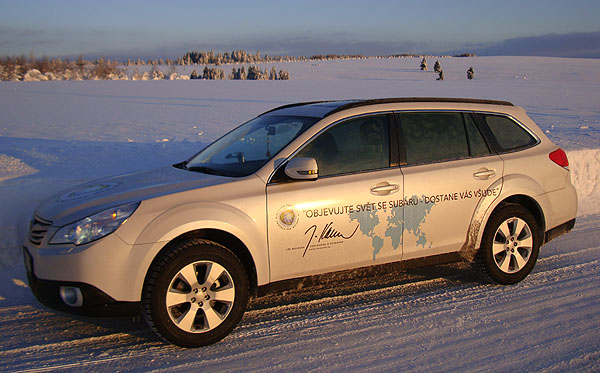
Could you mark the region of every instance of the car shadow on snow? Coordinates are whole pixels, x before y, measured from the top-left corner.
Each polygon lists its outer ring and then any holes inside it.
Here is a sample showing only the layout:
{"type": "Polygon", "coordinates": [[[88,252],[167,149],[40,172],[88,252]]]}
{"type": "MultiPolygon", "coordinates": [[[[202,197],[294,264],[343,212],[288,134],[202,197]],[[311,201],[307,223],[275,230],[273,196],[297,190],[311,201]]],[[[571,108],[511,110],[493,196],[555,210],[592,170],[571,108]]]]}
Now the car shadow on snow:
{"type": "MultiPolygon", "coordinates": [[[[402,297],[419,298],[444,287],[453,286],[476,286],[482,284],[466,263],[457,263],[423,268],[401,269],[400,262],[378,266],[311,277],[296,281],[294,288],[271,293],[250,300],[247,313],[241,321],[241,326],[252,327],[268,320],[273,322],[286,317],[305,314],[309,311],[325,310],[355,304],[357,296],[362,299],[380,299],[382,293],[372,294],[371,291],[381,291],[387,297],[401,298],[402,297]],[[388,293],[387,289],[402,287],[401,292],[395,291],[388,293]],[[325,298],[324,302],[317,301],[325,298]]],[[[149,344],[154,346],[167,345],[148,326],[141,312],[137,315],[117,317],[111,316],[104,317],[75,315],[49,309],[37,302],[32,296],[29,302],[21,307],[24,317],[19,318],[18,323],[9,328],[22,335],[18,338],[7,338],[5,348],[17,348],[32,344],[32,340],[42,340],[44,344],[64,343],[76,341],[83,348],[93,349],[98,340],[108,343],[114,339],[121,345],[132,345],[149,344]]]]}
{"type": "Polygon", "coordinates": [[[406,290],[402,293],[426,294],[433,285],[426,285],[426,283],[432,281],[440,286],[446,286],[448,282],[453,283],[481,285],[482,281],[478,275],[472,270],[470,263],[462,262],[406,269],[404,263],[398,262],[308,277],[283,283],[281,288],[276,287],[259,297],[251,299],[248,310],[261,310],[296,303],[308,302],[329,297],[340,297],[406,285],[406,290]]]}

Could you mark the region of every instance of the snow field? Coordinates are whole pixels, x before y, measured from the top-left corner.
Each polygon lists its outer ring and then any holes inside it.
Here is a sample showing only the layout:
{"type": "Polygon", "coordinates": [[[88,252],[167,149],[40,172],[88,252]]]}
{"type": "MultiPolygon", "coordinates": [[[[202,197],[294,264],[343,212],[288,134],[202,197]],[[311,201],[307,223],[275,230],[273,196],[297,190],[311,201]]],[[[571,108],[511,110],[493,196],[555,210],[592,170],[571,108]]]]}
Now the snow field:
{"type": "Polygon", "coordinates": [[[572,234],[551,242],[542,251],[537,267],[526,281],[510,287],[482,284],[465,269],[448,266],[432,271],[414,270],[393,278],[363,278],[361,282],[324,286],[319,289],[299,291],[288,299],[285,294],[269,296],[254,301],[239,326],[223,342],[197,350],[187,350],[165,345],[141,322],[124,319],[78,318],[50,311],[36,304],[0,308],[0,322],[5,326],[0,332],[0,359],[6,371],[37,370],[152,370],[189,371],[217,369],[227,371],[386,371],[395,370],[424,372],[439,371],[595,371],[599,366],[598,339],[600,327],[595,316],[600,299],[598,230],[598,216],[583,218],[572,234]]]}
{"type": "MultiPolygon", "coordinates": [[[[600,304],[599,269],[600,209],[599,185],[600,155],[600,60],[512,57],[440,58],[446,81],[438,82],[434,71],[418,72],[419,59],[383,59],[274,64],[290,72],[291,81],[168,81],[0,82],[0,227],[0,370],[154,370],[190,371],[207,369],[268,371],[317,370],[512,371],[516,370],[591,371],[600,370],[600,325],[596,314],[600,304]],[[578,222],[573,232],[545,245],[532,275],[516,286],[504,287],[482,284],[463,268],[447,267],[372,277],[370,285],[360,278],[351,286],[345,282],[256,300],[238,328],[221,343],[198,350],[181,350],[158,341],[144,323],[123,319],[76,318],[52,312],[37,304],[26,285],[20,248],[34,209],[43,199],[65,188],[88,180],[182,161],[236,125],[268,109],[291,102],[351,98],[398,97],[406,96],[438,96],[504,99],[523,107],[554,142],[568,152],[572,180],[579,194],[578,222]],[[466,81],[466,68],[474,66],[476,79],[466,81]]],[[[222,66],[227,74],[232,66],[222,66]]]]}

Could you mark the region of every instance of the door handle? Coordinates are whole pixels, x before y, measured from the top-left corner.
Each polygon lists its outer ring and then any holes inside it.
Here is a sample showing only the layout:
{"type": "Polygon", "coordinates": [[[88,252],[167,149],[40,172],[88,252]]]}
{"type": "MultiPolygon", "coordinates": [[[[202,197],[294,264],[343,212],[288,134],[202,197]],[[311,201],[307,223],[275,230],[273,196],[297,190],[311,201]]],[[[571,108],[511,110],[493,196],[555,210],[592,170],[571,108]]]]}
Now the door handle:
{"type": "Polygon", "coordinates": [[[486,180],[496,175],[496,174],[495,170],[491,170],[486,168],[482,168],[478,170],[473,174],[474,178],[482,180],[486,180]]]}
{"type": "Polygon", "coordinates": [[[386,182],[380,182],[370,188],[371,194],[378,195],[380,196],[387,195],[397,192],[399,190],[399,186],[400,185],[386,182]]]}

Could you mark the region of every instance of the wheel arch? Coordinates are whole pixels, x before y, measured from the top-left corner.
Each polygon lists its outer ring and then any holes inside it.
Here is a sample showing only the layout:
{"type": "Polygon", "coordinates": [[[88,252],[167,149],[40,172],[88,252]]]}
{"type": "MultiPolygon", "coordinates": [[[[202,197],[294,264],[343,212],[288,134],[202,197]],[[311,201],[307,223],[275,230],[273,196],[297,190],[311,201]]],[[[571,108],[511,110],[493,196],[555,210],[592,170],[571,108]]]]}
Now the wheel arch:
{"type": "Polygon", "coordinates": [[[267,221],[256,220],[237,208],[223,203],[202,201],[204,202],[187,203],[176,206],[164,211],[161,205],[154,209],[163,211],[158,215],[154,217],[149,223],[145,223],[143,231],[137,236],[130,255],[130,260],[137,269],[134,279],[135,283],[133,297],[137,298],[141,296],[146,283],[148,274],[155,263],[176,245],[188,239],[195,238],[200,238],[212,241],[226,247],[238,257],[247,271],[249,283],[252,291],[259,285],[269,281],[269,262],[264,225],[267,221]]]}
{"type": "Polygon", "coordinates": [[[509,197],[501,201],[499,205],[494,208],[495,210],[506,204],[517,204],[522,206],[528,210],[532,214],[536,220],[540,237],[543,237],[545,230],[546,223],[542,208],[537,201],[533,198],[529,196],[521,194],[517,194],[509,197]]]}
{"type": "Polygon", "coordinates": [[[186,232],[174,238],[165,244],[154,257],[145,275],[143,289],[145,285],[152,267],[166,255],[175,247],[186,241],[194,239],[203,239],[215,242],[225,247],[235,254],[243,265],[247,274],[250,287],[250,294],[256,296],[258,287],[257,274],[256,265],[248,247],[238,238],[234,235],[228,232],[219,229],[207,228],[203,228],[186,232]]]}
{"type": "Polygon", "coordinates": [[[474,214],[467,234],[467,238],[465,243],[458,253],[467,261],[472,262],[480,248],[484,232],[490,218],[494,212],[509,204],[514,204],[522,206],[530,212],[535,218],[539,235],[542,239],[541,246],[543,242],[546,223],[542,207],[538,201],[530,195],[524,194],[514,194],[503,198],[499,198],[485,211],[481,211],[474,214]]]}

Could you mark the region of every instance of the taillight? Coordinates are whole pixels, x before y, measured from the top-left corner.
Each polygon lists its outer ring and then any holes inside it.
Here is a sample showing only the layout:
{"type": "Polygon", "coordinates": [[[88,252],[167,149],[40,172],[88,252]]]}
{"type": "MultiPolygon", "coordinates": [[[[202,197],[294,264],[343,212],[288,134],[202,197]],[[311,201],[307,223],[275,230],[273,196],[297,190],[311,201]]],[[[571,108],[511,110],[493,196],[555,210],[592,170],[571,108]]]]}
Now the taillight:
{"type": "Polygon", "coordinates": [[[549,158],[554,162],[560,166],[564,168],[568,169],[569,164],[567,156],[563,149],[559,148],[549,154],[549,158]]]}

